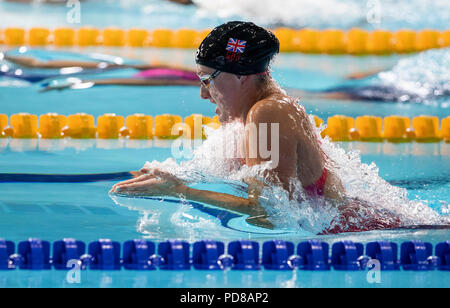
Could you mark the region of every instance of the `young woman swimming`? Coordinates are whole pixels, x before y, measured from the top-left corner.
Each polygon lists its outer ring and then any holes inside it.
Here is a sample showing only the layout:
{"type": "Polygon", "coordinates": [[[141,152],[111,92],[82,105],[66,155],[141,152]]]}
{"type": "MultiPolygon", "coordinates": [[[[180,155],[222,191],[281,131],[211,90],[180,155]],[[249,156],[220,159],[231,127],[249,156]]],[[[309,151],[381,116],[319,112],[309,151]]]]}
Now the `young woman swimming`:
{"type": "MultiPolygon", "coordinates": [[[[383,220],[379,221],[375,217],[369,221],[355,220],[355,210],[365,205],[358,200],[347,200],[345,190],[338,176],[326,167],[327,158],[321,147],[321,143],[306,112],[296,99],[287,95],[270,76],[269,63],[279,51],[279,40],[270,32],[250,22],[230,22],[216,28],[207,36],[198,49],[196,58],[197,72],[201,81],[200,96],[217,106],[216,112],[222,124],[238,121],[243,123],[246,128],[253,126],[262,128],[261,124],[267,124],[263,130],[246,130],[245,140],[246,156],[243,164],[251,167],[267,163],[271,158],[263,158],[257,149],[257,155],[252,155],[259,145],[251,142],[258,139],[260,134],[271,135],[269,126],[277,124],[279,128],[278,141],[278,164],[266,174],[272,185],[282,186],[291,196],[293,192],[290,184],[292,180],[301,182],[308,197],[313,198],[321,196],[336,203],[342,211],[338,222],[323,232],[359,231],[397,226],[395,222],[383,220]]],[[[174,175],[158,170],[150,170],[144,169],[137,173],[138,177],[114,185],[110,192],[128,195],[161,196],[176,196],[183,195],[186,199],[209,204],[249,215],[248,221],[253,224],[269,228],[273,227],[267,217],[266,210],[259,204],[259,196],[264,184],[254,178],[246,181],[249,186],[248,199],[232,195],[190,188],[174,175]]],[[[275,147],[275,140],[269,136],[267,142],[268,148],[275,147]]]]}

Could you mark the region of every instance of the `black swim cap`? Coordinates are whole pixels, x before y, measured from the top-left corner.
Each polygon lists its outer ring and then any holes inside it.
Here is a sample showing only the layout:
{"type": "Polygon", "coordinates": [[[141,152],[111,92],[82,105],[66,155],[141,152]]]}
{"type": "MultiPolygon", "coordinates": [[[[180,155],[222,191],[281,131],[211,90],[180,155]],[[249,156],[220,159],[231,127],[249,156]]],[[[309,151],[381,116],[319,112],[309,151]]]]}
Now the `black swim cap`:
{"type": "Polygon", "coordinates": [[[262,73],[267,71],[271,60],[279,51],[279,42],[275,35],[271,32],[250,22],[232,21],[217,27],[204,39],[197,51],[196,59],[196,63],[202,65],[217,69],[221,71],[239,75],[248,75],[262,73]]]}

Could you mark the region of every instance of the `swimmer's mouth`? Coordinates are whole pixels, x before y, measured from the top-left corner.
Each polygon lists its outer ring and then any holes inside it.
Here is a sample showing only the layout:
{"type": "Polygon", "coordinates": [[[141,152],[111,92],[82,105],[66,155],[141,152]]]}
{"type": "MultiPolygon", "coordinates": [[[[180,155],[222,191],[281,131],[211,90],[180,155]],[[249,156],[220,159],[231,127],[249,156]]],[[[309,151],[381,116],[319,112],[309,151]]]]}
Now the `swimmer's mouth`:
{"type": "Polygon", "coordinates": [[[221,111],[220,112],[219,108],[216,108],[215,113],[218,117],[220,123],[221,122],[225,122],[221,111]]]}

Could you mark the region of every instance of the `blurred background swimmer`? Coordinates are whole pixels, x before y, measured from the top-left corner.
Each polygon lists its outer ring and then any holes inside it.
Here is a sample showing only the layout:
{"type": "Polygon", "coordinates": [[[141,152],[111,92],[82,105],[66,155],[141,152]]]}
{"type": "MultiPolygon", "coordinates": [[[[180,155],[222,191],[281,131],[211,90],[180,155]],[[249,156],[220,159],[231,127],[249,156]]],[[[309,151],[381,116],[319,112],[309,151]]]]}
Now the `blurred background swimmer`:
{"type": "Polygon", "coordinates": [[[54,90],[75,89],[86,89],[95,86],[104,86],[108,85],[125,86],[198,86],[200,82],[197,76],[193,72],[179,69],[169,68],[150,68],[152,69],[147,69],[135,74],[129,78],[116,78],[98,79],[82,80],[78,78],[67,78],[63,80],[55,80],[42,84],[43,88],[39,91],[42,93],[54,90]]]}
{"type": "Polygon", "coordinates": [[[126,69],[134,69],[140,71],[128,78],[120,78],[98,79],[83,81],[77,78],[70,78],[60,81],[56,80],[42,85],[44,87],[41,92],[53,90],[59,90],[67,88],[77,88],[74,86],[81,83],[85,85],[128,85],[143,86],[166,85],[181,85],[192,86],[199,85],[199,81],[197,75],[192,70],[164,65],[134,64],[115,63],[102,61],[58,60],[54,60],[42,61],[34,57],[14,56],[0,53],[0,58],[23,68],[36,69],[46,69],[50,70],[59,69],[59,72],[54,72],[44,73],[41,71],[37,73],[32,71],[26,72],[23,69],[11,68],[6,65],[1,66],[0,71],[0,76],[19,79],[34,83],[43,81],[47,79],[56,79],[64,77],[74,77],[85,74],[98,74],[103,73],[109,70],[126,69]]]}
{"type": "MultiPolygon", "coordinates": [[[[56,4],[67,4],[67,0],[3,0],[7,2],[24,3],[37,3],[56,4]]],[[[190,0],[168,0],[166,1],[172,2],[183,5],[193,5],[194,3],[190,0]]],[[[86,0],[78,0],[81,2],[88,1],[86,0]]]]}

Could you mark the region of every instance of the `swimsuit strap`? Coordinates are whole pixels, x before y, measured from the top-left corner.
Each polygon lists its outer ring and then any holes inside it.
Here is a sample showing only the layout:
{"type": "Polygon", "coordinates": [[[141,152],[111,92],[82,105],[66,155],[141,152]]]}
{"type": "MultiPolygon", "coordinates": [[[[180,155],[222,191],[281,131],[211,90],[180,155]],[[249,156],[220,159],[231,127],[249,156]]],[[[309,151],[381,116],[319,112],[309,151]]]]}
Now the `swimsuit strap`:
{"type": "Polygon", "coordinates": [[[315,187],[316,185],[318,191],[317,191],[319,195],[323,196],[325,188],[326,181],[328,176],[328,171],[325,167],[322,174],[322,175],[319,179],[315,184],[315,187]]]}
{"type": "Polygon", "coordinates": [[[323,196],[324,194],[325,186],[328,175],[328,171],[325,167],[320,178],[313,184],[303,188],[309,195],[316,195],[323,196]]]}

